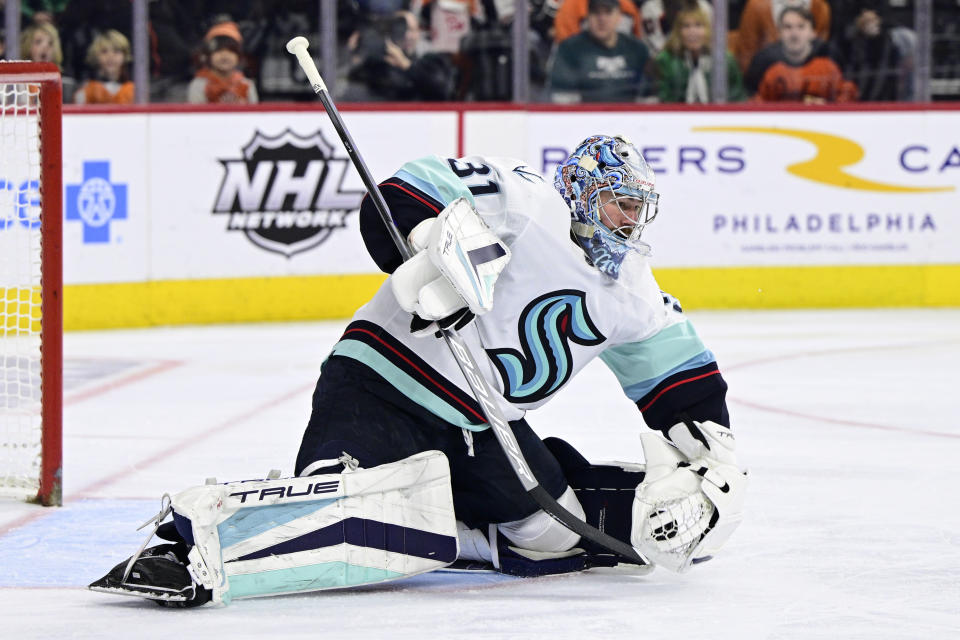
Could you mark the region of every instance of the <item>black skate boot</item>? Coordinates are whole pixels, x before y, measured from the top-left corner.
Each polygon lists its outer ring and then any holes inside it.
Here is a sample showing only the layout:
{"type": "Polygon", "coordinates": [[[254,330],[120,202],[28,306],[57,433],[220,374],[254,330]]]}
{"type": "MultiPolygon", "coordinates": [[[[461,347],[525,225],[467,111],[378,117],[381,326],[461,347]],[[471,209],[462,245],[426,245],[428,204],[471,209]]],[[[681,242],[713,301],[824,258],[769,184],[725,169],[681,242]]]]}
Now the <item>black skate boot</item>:
{"type": "Polygon", "coordinates": [[[182,543],[159,545],[146,549],[131,563],[129,559],[117,565],[106,576],[88,585],[91,590],[120,595],[138,596],[156,601],[160,606],[183,608],[189,608],[202,605],[210,601],[212,593],[195,582],[187,569],[187,547],[182,543]]]}

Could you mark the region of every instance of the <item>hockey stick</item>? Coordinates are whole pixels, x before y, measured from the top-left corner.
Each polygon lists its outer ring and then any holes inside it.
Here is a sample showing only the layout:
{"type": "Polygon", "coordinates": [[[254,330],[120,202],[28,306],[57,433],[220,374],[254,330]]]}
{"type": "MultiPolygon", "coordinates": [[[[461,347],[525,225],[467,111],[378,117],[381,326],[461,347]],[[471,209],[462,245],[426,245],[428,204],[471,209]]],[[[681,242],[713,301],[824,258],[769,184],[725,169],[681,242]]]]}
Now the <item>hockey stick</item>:
{"type": "MultiPolygon", "coordinates": [[[[508,422],[499,408],[492,390],[482,376],[476,361],[457,332],[452,329],[441,329],[443,337],[455,358],[497,439],[522,485],[531,497],[545,512],[570,530],[636,564],[650,566],[649,562],[630,545],[591,526],[571,513],[561,505],[544,489],[533,475],[508,422]]],[[[288,52],[295,55],[337,132],[358,172],[382,220],[404,261],[413,255],[406,241],[398,230],[379,188],[362,158],[333,101],[313,60],[307,51],[309,44],[305,37],[299,36],[291,39],[286,46],[288,52]]]]}

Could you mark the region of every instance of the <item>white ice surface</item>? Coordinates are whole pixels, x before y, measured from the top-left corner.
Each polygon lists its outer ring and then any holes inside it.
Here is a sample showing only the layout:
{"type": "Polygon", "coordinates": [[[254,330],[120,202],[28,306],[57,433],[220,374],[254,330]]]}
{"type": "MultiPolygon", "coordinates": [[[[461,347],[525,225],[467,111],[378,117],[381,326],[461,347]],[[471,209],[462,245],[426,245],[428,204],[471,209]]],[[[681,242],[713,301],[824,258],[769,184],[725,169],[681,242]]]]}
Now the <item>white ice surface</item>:
{"type": "MultiPolygon", "coordinates": [[[[0,638],[106,637],[111,638],[450,638],[797,638],[960,638],[960,498],[957,494],[960,451],[960,310],[692,313],[701,336],[715,353],[730,387],[729,403],[742,457],[753,473],[744,523],[718,558],[680,577],[660,569],[643,578],[620,569],[528,580],[489,575],[460,576],[432,574],[376,587],[235,602],[225,609],[163,610],[149,602],[89,592],[82,587],[134,551],[142,539],[133,529],[155,512],[162,492],[174,492],[213,476],[225,481],[260,476],[276,466],[290,474],[320,362],[342,329],[344,322],[77,333],[66,335],[65,508],[51,509],[0,500],[0,638]]],[[[638,414],[601,364],[595,362],[546,408],[527,415],[539,434],[565,437],[592,459],[640,459],[638,414]]]]}

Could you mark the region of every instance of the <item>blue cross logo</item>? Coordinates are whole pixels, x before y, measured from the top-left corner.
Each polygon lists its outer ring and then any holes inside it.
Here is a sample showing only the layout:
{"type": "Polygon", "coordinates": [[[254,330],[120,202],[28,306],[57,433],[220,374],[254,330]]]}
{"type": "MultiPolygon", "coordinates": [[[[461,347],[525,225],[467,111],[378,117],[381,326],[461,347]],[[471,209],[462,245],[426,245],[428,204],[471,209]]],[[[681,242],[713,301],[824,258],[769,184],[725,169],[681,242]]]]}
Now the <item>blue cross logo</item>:
{"type": "Polygon", "coordinates": [[[80,220],[83,225],[83,243],[108,243],[110,239],[110,220],[126,220],[128,216],[127,205],[127,184],[115,184],[110,181],[110,162],[97,160],[83,162],[83,178],[81,184],[66,185],[66,220],[80,220]]]}

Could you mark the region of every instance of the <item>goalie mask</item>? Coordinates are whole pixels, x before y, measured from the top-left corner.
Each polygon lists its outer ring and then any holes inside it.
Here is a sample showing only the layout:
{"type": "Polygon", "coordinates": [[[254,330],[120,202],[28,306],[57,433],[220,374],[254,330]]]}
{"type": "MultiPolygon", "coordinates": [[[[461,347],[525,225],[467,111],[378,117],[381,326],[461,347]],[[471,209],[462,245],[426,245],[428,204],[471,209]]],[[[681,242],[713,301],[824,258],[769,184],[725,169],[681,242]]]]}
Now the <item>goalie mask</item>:
{"type": "Polygon", "coordinates": [[[649,246],[640,241],[640,235],[645,225],[651,222],[658,213],[659,194],[654,191],[655,175],[636,147],[622,136],[590,136],[557,168],[554,185],[570,208],[572,235],[593,265],[614,279],[618,278],[623,260],[631,250],[649,256],[649,246]]]}

